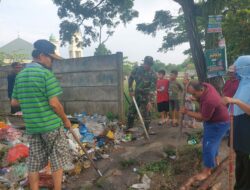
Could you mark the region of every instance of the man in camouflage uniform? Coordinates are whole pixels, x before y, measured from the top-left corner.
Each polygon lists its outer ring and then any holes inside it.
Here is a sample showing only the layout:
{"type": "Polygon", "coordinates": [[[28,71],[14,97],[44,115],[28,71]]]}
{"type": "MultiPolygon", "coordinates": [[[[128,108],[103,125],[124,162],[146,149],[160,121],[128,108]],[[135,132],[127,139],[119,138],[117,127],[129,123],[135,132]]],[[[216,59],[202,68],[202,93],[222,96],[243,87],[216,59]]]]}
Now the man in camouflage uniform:
{"type": "MultiPolygon", "coordinates": [[[[151,56],[147,56],[144,58],[144,62],[142,66],[137,67],[132,71],[128,81],[130,96],[135,96],[136,101],[141,112],[147,130],[149,130],[149,125],[151,121],[150,111],[152,107],[152,103],[154,103],[154,95],[156,88],[156,79],[157,81],[156,75],[152,69],[151,68],[154,62],[152,57],[151,56]],[[134,80],[136,84],[135,89],[135,91],[133,88],[133,84],[134,80]]],[[[137,112],[134,104],[132,103],[129,108],[128,115],[128,121],[127,125],[128,129],[133,127],[134,119],[137,114],[137,112]]]]}

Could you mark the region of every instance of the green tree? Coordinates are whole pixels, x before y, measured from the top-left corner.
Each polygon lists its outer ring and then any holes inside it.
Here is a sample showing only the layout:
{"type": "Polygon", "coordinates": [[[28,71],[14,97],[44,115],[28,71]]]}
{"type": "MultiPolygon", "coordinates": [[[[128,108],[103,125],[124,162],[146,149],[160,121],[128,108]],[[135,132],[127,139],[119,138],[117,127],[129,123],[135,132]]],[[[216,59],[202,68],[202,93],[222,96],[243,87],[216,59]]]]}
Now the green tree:
{"type": "MultiPolygon", "coordinates": [[[[205,44],[205,48],[214,48],[217,43],[218,36],[209,34],[206,33],[208,22],[208,15],[224,14],[226,19],[229,13],[225,10],[238,10],[240,5],[244,7],[244,6],[249,10],[250,1],[248,0],[204,0],[173,0],[181,6],[181,10],[179,16],[175,17],[171,15],[169,11],[162,10],[156,12],[153,22],[148,24],[139,24],[137,27],[138,30],[143,32],[147,34],[156,35],[157,30],[163,30],[167,33],[165,37],[164,35],[162,47],[158,50],[163,51],[167,51],[172,49],[176,46],[188,41],[190,45],[190,51],[186,51],[186,53],[191,53],[192,57],[198,76],[201,81],[206,81],[206,68],[202,44],[205,44]]],[[[224,35],[229,39],[235,38],[236,37],[225,28],[224,35]],[[229,35],[225,34],[228,33],[229,35]]],[[[244,12],[246,21],[248,20],[245,12],[244,12]]],[[[233,24],[232,19],[227,22],[233,24]]],[[[250,33],[249,32],[246,27],[246,34],[250,33]]],[[[234,28],[239,31],[239,26],[234,28]]],[[[228,54],[231,54],[230,49],[228,54]]],[[[228,39],[228,44],[230,43],[228,39]]]]}
{"type": "Polygon", "coordinates": [[[3,65],[4,64],[4,60],[6,56],[6,54],[2,52],[0,52],[0,65],[3,65]]]}
{"type": "Polygon", "coordinates": [[[123,60],[123,72],[124,76],[129,76],[134,67],[138,66],[138,62],[132,62],[128,60],[128,57],[124,57],[123,60]]]}
{"type": "Polygon", "coordinates": [[[157,71],[164,69],[162,70],[166,70],[166,64],[158,60],[155,60],[153,65],[152,68],[155,72],[159,72],[157,71]]]}
{"type": "Polygon", "coordinates": [[[4,65],[5,60],[8,60],[8,62],[23,62],[26,58],[27,60],[28,55],[24,54],[21,54],[14,51],[14,52],[9,53],[9,54],[2,52],[0,52],[0,65],[4,65]]]}
{"type": "Polygon", "coordinates": [[[241,0],[243,1],[239,1],[236,3],[230,3],[227,8],[226,11],[223,24],[223,29],[227,45],[228,61],[229,64],[232,64],[236,58],[240,55],[243,55],[250,54],[250,42],[249,44],[250,38],[250,1],[248,0],[241,0]]]}
{"type": "Polygon", "coordinates": [[[105,44],[101,43],[102,44],[98,44],[100,45],[95,49],[94,56],[109,55],[111,54],[111,51],[110,50],[106,48],[105,44]]]}
{"type": "Polygon", "coordinates": [[[52,0],[58,7],[58,16],[62,21],[60,25],[60,38],[63,43],[71,41],[73,35],[79,30],[83,30],[83,44],[79,44],[85,46],[90,46],[92,41],[97,42],[99,39],[99,45],[105,42],[113,33],[115,28],[121,23],[126,24],[134,18],[138,16],[138,12],[136,10],[132,9],[134,4],[134,0],[72,0],[52,0]],[[102,37],[103,35],[103,30],[106,30],[106,37],[103,41],[102,37]]]}
{"type": "Polygon", "coordinates": [[[182,9],[179,16],[175,17],[171,15],[170,11],[161,10],[156,12],[153,22],[149,24],[139,24],[137,27],[138,30],[143,32],[147,34],[151,34],[154,36],[158,30],[163,30],[167,33],[165,37],[164,35],[162,47],[158,50],[163,51],[167,51],[171,50],[176,46],[188,41],[190,45],[192,56],[198,76],[199,80],[204,81],[206,80],[206,72],[205,59],[201,43],[202,31],[199,27],[198,28],[196,15],[198,14],[197,8],[198,6],[194,2],[194,0],[173,0],[181,5],[182,9]]]}

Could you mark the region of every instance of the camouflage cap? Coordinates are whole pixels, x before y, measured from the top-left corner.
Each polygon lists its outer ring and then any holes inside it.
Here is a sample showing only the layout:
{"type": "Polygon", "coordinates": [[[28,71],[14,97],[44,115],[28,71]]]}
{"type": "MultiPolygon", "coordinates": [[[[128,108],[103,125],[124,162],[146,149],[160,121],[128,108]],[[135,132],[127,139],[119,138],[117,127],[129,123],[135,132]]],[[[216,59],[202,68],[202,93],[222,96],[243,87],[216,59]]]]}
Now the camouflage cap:
{"type": "Polygon", "coordinates": [[[144,61],[143,59],[144,64],[146,64],[152,66],[154,62],[153,57],[149,56],[145,56],[144,61]]]}

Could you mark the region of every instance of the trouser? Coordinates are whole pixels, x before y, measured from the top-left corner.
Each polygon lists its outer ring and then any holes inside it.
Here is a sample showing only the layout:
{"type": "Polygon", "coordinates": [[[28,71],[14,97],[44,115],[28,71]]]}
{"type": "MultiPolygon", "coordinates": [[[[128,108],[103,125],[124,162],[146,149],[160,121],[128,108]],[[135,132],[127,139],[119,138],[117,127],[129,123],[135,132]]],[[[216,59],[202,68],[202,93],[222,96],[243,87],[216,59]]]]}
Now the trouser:
{"type": "Polygon", "coordinates": [[[14,114],[20,111],[21,111],[21,110],[20,106],[11,106],[11,114],[14,114]]]}
{"type": "MultiPolygon", "coordinates": [[[[147,105],[149,101],[145,100],[144,98],[140,96],[136,96],[135,98],[140,111],[144,121],[146,129],[149,130],[149,126],[151,121],[151,116],[150,111],[147,110],[147,105]]],[[[135,103],[132,103],[129,108],[128,112],[127,123],[127,128],[132,128],[133,126],[135,117],[138,115],[136,108],[134,104],[135,103]]]]}
{"type": "Polygon", "coordinates": [[[204,127],[203,146],[203,152],[202,154],[203,160],[205,167],[209,168],[213,168],[217,165],[216,164],[215,160],[218,155],[219,148],[222,140],[229,128],[230,124],[229,122],[224,122],[212,123],[204,122],[204,127]]]}
{"type": "Polygon", "coordinates": [[[234,190],[250,190],[250,155],[246,153],[244,153],[240,151],[236,151],[236,162],[235,175],[236,181],[235,185],[234,190]]]}

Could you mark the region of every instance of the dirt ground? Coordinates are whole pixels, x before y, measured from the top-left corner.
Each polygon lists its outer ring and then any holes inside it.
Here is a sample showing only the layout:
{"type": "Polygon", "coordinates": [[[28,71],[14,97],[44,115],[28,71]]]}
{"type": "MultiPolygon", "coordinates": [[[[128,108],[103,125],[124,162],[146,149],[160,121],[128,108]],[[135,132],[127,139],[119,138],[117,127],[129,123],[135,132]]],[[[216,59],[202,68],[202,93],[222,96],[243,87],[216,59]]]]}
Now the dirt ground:
{"type": "MultiPolygon", "coordinates": [[[[122,143],[114,148],[110,153],[110,158],[95,162],[104,175],[101,179],[100,179],[93,168],[87,169],[77,176],[71,176],[66,179],[65,185],[66,189],[79,190],[132,190],[131,185],[136,183],[140,183],[141,178],[145,173],[151,179],[150,188],[152,190],[177,190],[184,181],[189,177],[200,170],[202,164],[199,159],[200,153],[193,151],[192,146],[194,145],[187,145],[187,133],[194,133],[202,130],[201,126],[197,129],[184,128],[182,137],[178,145],[179,128],[177,127],[158,126],[154,121],[151,126],[156,133],[156,135],[150,135],[150,141],[148,142],[142,138],[126,143],[122,143]],[[167,149],[175,150],[178,146],[178,159],[170,159],[167,154],[167,149]]],[[[211,185],[213,190],[223,190],[227,189],[227,185],[228,173],[226,168],[222,173],[211,185]]],[[[224,139],[220,150],[220,158],[222,159],[228,154],[227,141],[228,140],[224,139]]],[[[142,133],[141,129],[137,127],[137,132],[133,133],[142,133]]],[[[193,189],[197,189],[197,187],[193,187],[193,189]]]]}

